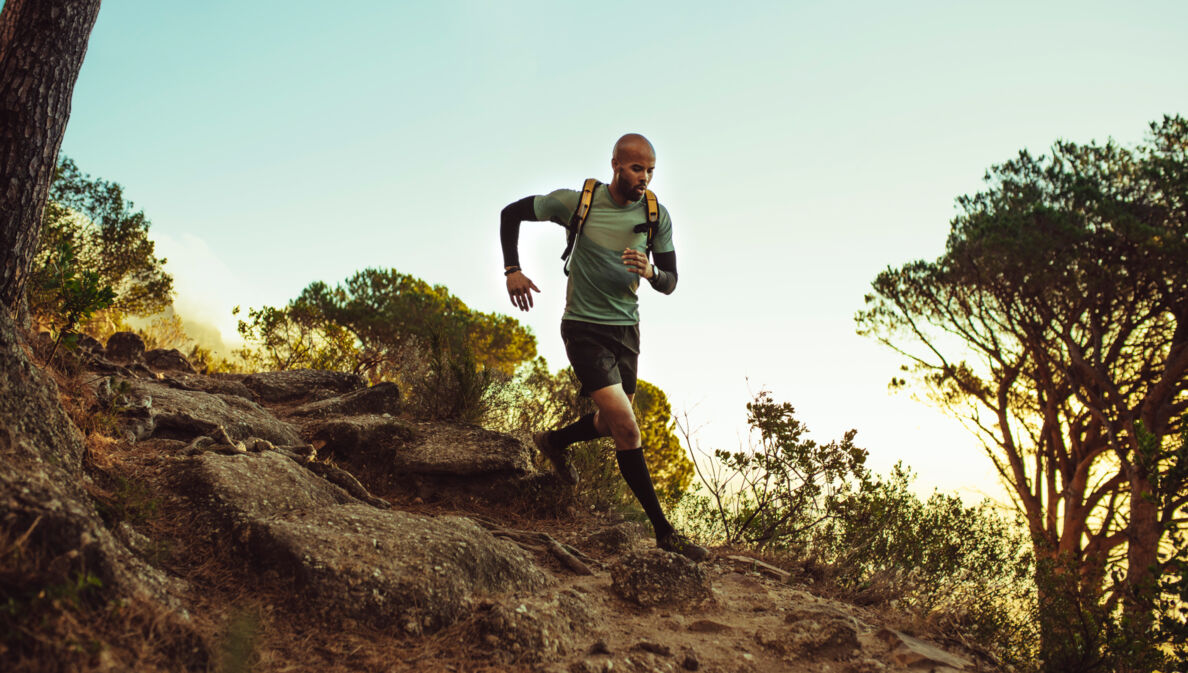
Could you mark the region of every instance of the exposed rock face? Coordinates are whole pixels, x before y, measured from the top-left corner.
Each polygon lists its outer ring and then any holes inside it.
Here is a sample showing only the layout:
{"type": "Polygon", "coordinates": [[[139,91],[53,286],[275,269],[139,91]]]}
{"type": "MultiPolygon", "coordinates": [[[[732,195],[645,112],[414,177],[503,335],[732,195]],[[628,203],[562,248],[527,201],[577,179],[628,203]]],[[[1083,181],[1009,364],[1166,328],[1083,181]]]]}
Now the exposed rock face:
{"type": "Polygon", "coordinates": [[[195,370],[184,355],[178,349],[153,349],[144,353],[145,364],[150,368],[157,371],[174,371],[190,373],[195,373],[195,370]]]}
{"type": "Polygon", "coordinates": [[[297,408],[290,412],[292,416],[316,418],[330,416],[344,416],[398,414],[402,408],[402,397],[399,389],[395,383],[384,382],[368,388],[308,403],[297,408]]]}
{"type": "Polygon", "coordinates": [[[61,407],[54,382],[28,360],[19,343],[12,321],[0,310],[0,524],[17,535],[29,534],[25,541],[55,560],[49,564],[67,579],[75,573],[90,572],[98,574],[105,588],[130,596],[141,596],[172,604],[171,595],[179,584],[136,558],[105,527],[86,493],[81,489],[83,445],[82,436],[61,407]]]}
{"type": "Polygon", "coordinates": [[[497,604],[479,619],[479,628],[488,644],[496,648],[494,655],[497,660],[507,663],[514,661],[540,662],[582,651],[592,638],[591,626],[594,620],[593,613],[586,607],[586,598],[572,589],[546,596],[524,597],[512,597],[497,604]]]}
{"type": "Polygon", "coordinates": [[[318,400],[365,388],[367,382],[357,374],[319,370],[299,369],[295,370],[256,373],[243,378],[243,384],[257,394],[262,401],[273,403],[288,402],[300,400],[318,400]]]}
{"type": "Polygon", "coordinates": [[[545,585],[546,577],[519,547],[495,538],[469,519],[454,517],[430,517],[373,508],[360,502],[278,453],[231,455],[203,454],[191,460],[181,482],[188,483],[199,505],[212,505],[237,540],[264,569],[277,571],[292,578],[302,591],[330,616],[358,619],[382,628],[394,626],[412,634],[434,631],[464,616],[478,595],[515,590],[535,590],[545,585]]]}
{"type": "Polygon", "coordinates": [[[243,440],[253,436],[268,440],[277,445],[293,445],[301,443],[297,428],[276,418],[257,404],[238,396],[179,389],[155,381],[129,380],[130,389],[127,395],[130,409],[126,416],[127,426],[137,440],[149,437],[188,440],[204,435],[212,436],[219,426],[223,426],[232,439],[243,440]]]}
{"type": "Polygon", "coordinates": [[[656,549],[629,553],[611,567],[612,589],[622,598],[643,606],[676,606],[702,602],[712,598],[712,585],[708,574],[704,568],[682,556],[656,549]]]}
{"type": "Polygon", "coordinates": [[[164,376],[163,381],[171,387],[183,390],[199,391],[213,394],[232,395],[253,401],[257,398],[253,392],[238,380],[213,377],[183,372],[170,372],[164,376]]]}
{"type": "Polygon", "coordinates": [[[108,340],[105,351],[106,357],[113,361],[126,364],[139,361],[143,358],[146,348],[143,339],[138,335],[132,332],[119,332],[112,335],[108,340]]]}
{"type": "Polygon", "coordinates": [[[473,492],[494,488],[508,488],[516,477],[526,475],[532,470],[529,450],[519,439],[473,426],[457,424],[417,422],[372,415],[334,419],[306,426],[305,434],[313,443],[325,442],[320,452],[347,464],[370,490],[381,493],[417,485],[442,486],[473,492]]]}

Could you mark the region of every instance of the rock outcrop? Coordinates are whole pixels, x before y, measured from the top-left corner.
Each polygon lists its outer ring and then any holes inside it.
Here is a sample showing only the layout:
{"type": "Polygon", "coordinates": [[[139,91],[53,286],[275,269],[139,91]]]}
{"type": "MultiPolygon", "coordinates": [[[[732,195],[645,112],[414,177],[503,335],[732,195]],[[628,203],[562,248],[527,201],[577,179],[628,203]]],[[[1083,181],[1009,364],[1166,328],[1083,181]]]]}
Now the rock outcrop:
{"type": "Polygon", "coordinates": [[[358,475],[365,486],[377,493],[415,492],[424,495],[443,492],[464,493],[502,497],[517,489],[517,480],[532,472],[531,454],[523,442],[516,438],[469,425],[441,422],[419,422],[378,415],[361,415],[336,418],[307,425],[304,430],[305,437],[319,447],[319,452],[336,460],[358,475]]]}
{"type": "Polygon", "coordinates": [[[546,584],[546,577],[520,547],[495,538],[472,521],[459,517],[431,517],[378,509],[361,502],[279,453],[267,451],[257,454],[232,455],[202,454],[185,464],[176,482],[188,489],[196,506],[213,509],[230,535],[247,551],[260,568],[288,576],[319,610],[332,617],[357,619],[381,627],[393,626],[413,634],[434,631],[466,615],[477,596],[515,590],[537,590],[546,584]]]}
{"type": "Polygon", "coordinates": [[[259,405],[240,396],[181,389],[154,380],[130,379],[127,383],[125,416],[128,429],[136,440],[158,438],[188,440],[204,435],[212,435],[220,425],[233,439],[243,440],[253,436],[264,439],[278,445],[292,445],[302,443],[297,427],[278,419],[259,405]]]}
{"type": "Polygon", "coordinates": [[[318,400],[361,389],[366,386],[366,381],[357,374],[330,371],[302,369],[257,373],[246,376],[241,383],[258,395],[262,401],[272,403],[318,400]]]}
{"type": "Polygon", "coordinates": [[[396,383],[383,382],[374,386],[331,397],[318,400],[302,405],[291,411],[289,415],[295,417],[322,418],[333,416],[384,415],[396,415],[402,411],[402,396],[396,383]]]}

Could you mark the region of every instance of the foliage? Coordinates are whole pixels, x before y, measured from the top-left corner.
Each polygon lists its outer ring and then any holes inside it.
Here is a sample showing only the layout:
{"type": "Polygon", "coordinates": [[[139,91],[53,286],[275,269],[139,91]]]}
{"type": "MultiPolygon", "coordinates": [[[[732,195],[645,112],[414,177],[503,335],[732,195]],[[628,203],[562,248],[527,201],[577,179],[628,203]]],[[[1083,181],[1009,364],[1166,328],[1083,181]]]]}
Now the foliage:
{"type": "Polygon", "coordinates": [[[49,320],[52,331],[56,333],[53,346],[46,358],[46,363],[51,361],[60,344],[65,342],[71,347],[77,341],[77,326],[88,319],[97,311],[112,305],[116,295],[110,286],[102,285],[98,274],[93,271],[79,270],[73,248],[66,242],[60,242],[53,256],[48,259],[42,269],[40,288],[45,300],[41,307],[44,319],[49,320]]]}
{"type": "Polygon", "coordinates": [[[1174,437],[1188,404],[1188,151],[1188,120],[1170,116],[1152,125],[1148,142],[1131,151],[1114,144],[1056,142],[1049,157],[1026,153],[989,171],[987,191],[960,198],[944,255],[932,262],[916,261],[880,274],[856,319],[860,330],[905,355],[917,380],[933,401],[965,421],[981,438],[1028,525],[1037,559],[1037,573],[1046,666],[1051,670],[1081,670],[1100,661],[1096,652],[1073,651],[1079,646],[1099,647],[1108,639],[1072,637],[1096,613],[1125,617],[1113,625],[1127,629],[1130,642],[1146,653],[1116,660],[1125,669],[1157,655],[1148,635],[1155,615],[1156,588],[1165,564],[1157,555],[1188,500],[1181,457],[1153,458],[1169,437],[1174,437]],[[1076,597],[1076,602],[1044,599],[1055,589],[1076,597]],[[1087,612],[1067,609],[1081,604],[1087,612]]]}
{"type": "Polygon", "coordinates": [[[165,260],[156,257],[154,244],[148,237],[150,222],[143,212],[134,210],[134,204],[124,199],[122,186],[83,174],[71,159],[62,156],[57,167],[44,214],[38,252],[34,259],[27,291],[31,311],[38,317],[55,312],[55,259],[64,245],[72,249],[74,267],[79,275],[94,275],[99,286],[112,288],[116,294],[110,308],[118,314],[151,315],[164,309],[170,303],[173,280],[164,269],[165,260]]]}
{"type": "Polygon", "coordinates": [[[860,602],[891,601],[940,629],[984,643],[1000,661],[1022,663],[1035,658],[1033,559],[1025,529],[999,516],[988,501],[969,508],[958,497],[935,492],[925,500],[911,492],[912,473],[900,463],[887,478],[873,475],[865,468],[866,451],[853,445],[854,431],[846,432],[842,439],[824,445],[807,438],[808,430],[795,416],[793,407],[762,390],[747,407],[752,435],[747,451],[718,451],[695,461],[702,489],[681,499],[679,513],[687,528],[702,539],[722,541],[776,554],[834,585],[860,602]]]}
{"type": "Polygon", "coordinates": [[[1035,659],[1036,634],[1033,629],[1034,589],[1030,583],[1035,566],[1024,526],[1001,517],[989,501],[967,507],[958,496],[934,492],[925,500],[910,491],[914,475],[900,462],[888,476],[866,479],[852,492],[834,503],[835,515],[814,532],[810,553],[832,566],[835,582],[858,592],[878,585],[915,614],[925,616],[947,629],[993,646],[999,658],[1018,663],[1035,659]]]}
{"type": "Polygon", "coordinates": [[[311,283],[290,305],[291,309],[307,311],[318,320],[341,326],[355,336],[360,352],[358,360],[373,378],[398,378],[396,370],[408,350],[423,349],[472,353],[477,368],[497,370],[510,377],[518,365],[536,357],[535,336],[512,317],[473,311],[441,285],[431,286],[422,280],[395,270],[364,269],[332,289],[322,282],[311,283]]]}
{"type": "Polygon", "coordinates": [[[511,317],[474,311],[440,285],[435,286],[395,270],[365,269],[333,289],[321,281],[312,283],[287,306],[249,309],[247,320],[240,320],[238,328],[247,345],[235,353],[257,369],[281,370],[302,367],[354,372],[366,375],[372,381],[397,381],[410,397],[409,407],[428,417],[478,421],[491,417],[506,396],[502,389],[519,365],[535,357],[535,336],[511,317]]]}
{"type": "MultiPolygon", "coordinates": [[[[266,307],[248,310],[248,320],[239,320],[237,329],[246,345],[234,352],[251,368],[259,370],[284,370],[296,368],[306,368],[359,373],[366,365],[354,336],[343,327],[327,320],[306,306],[292,304],[282,308],[266,307]]],[[[238,316],[239,306],[232,312],[238,316]]]]}
{"type": "Polygon", "coordinates": [[[751,442],[747,449],[738,451],[714,450],[713,460],[694,461],[698,475],[712,502],[706,504],[725,542],[750,544],[760,548],[785,549],[805,543],[813,529],[835,515],[837,501],[868,477],[864,465],[868,452],[852,444],[856,431],[848,431],[840,441],[821,444],[806,437],[807,429],[794,415],[794,408],[787,402],[775,402],[768,391],[760,391],[747,406],[751,442]]]}
{"type": "Polygon", "coordinates": [[[417,417],[443,420],[447,419],[480,424],[492,414],[508,377],[498,370],[479,367],[471,350],[464,347],[456,353],[433,338],[423,357],[412,359],[401,375],[407,385],[406,392],[409,399],[409,407],[417,417]]]}
{"type": "MultiPolygon", "coordinates": [[[[1165,670],[1188,670],[1188,536],[1184,520],[1176,520],[1173,524],[1161,552],[1162,561],[1165,567],[1160,579],[1161,583],[1157,608],[1158,617],[1153,639],[1165,645],[1165,670]]],[[[1177,469],[1184,469],[1188,462],[1183,458],[1188,451],[1188,422],[1182,420],[1180,437],[1166,445],[1166,455],[1173,456],[1177,469]]],[[[1170,497],[1164,489],[1164,497],[1170,497]]]]}

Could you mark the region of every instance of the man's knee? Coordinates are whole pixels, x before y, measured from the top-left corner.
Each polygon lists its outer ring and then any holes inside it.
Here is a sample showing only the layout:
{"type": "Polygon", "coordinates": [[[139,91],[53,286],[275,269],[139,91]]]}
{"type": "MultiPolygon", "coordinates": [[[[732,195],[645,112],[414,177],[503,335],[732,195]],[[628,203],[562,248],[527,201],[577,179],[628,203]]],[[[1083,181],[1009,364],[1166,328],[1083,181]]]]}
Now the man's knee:
{"type": "Polygon", "coordinates": [[[617,443],[638,445],[640,440],[640,431],[633,415],[628,408],[625,413],[621,412],[605,416],[605,420],[609,426],[610,433],[617,443]]]}

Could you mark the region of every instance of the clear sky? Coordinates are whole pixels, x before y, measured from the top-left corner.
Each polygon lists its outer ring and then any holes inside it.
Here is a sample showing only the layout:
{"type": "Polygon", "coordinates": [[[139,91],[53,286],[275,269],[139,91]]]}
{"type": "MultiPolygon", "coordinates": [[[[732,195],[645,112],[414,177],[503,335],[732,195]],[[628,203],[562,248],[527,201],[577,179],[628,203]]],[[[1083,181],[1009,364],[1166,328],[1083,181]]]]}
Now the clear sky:
{"type": "MultiPolygon", "coordinates": [[[[625,131],[647,134],[659,151],[654,189],[673,217],[681,284],[671,297],[641,287],[642,377],[666,390],[678,414],[688,411],[705,446],[737,447],[751,393],[765,387],[793,405],[816,439],[828,441],[853,426],[879,472],[902,459],[920,474],[919,486],[972,494],[997,492],[996,478],[975,440],[937,411],[885,388],[900,362],[890,351],[854,334],[853,315],[880,269],[941,253],[956,196],[979,189],[985,169],[1024,148],[1042,152],[1054,139],[1140,141],[1149,121],[1188,110],[1188,3],[1180,1],[1098,2],[547,2],[213,1],[108,0],[103,4],[75,93],[63,149],[86,173],[117,181],[154,222],[151,231],[175,276],[180,314],[218,326],[229,343],[235,339],[231,306],[283,305],[314,279],[334,284],[367,266],[391,267],[446,286],[475,309],[510,313],[498,244],[498,210],[515,199],[610,176],[610,146],[625,131]]],[[[543,292],[525,321],[554,369],[566,364],[557,329],[564,293],[562,229],[549,223],[523,224],[521,262],[543,292]]]]}

